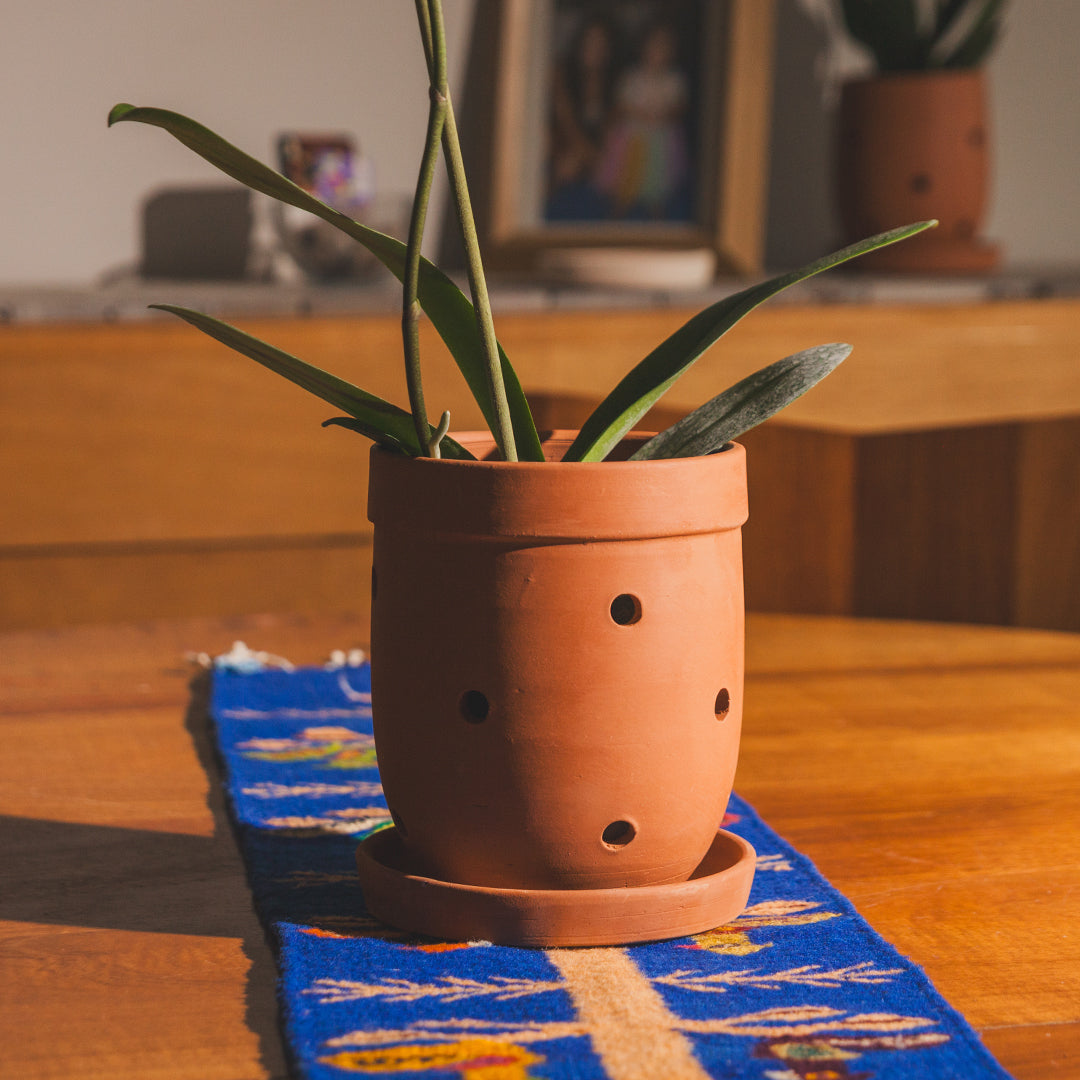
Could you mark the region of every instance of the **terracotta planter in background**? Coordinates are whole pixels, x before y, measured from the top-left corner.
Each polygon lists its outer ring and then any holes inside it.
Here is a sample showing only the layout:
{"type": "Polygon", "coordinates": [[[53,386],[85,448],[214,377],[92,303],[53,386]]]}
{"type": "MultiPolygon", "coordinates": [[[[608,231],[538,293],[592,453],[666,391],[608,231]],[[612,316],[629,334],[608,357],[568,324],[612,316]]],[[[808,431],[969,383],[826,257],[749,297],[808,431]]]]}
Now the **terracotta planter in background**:
{"type": "MultiPolygon", "coordinates": [[[[740,528],[747,515],[744,452],[738,445],[710,457],[641,462],[557,463],[573,434],[558,431],[544,443],[551,463],[433,461],[372,450],[369,514],[375,529],[372,634],[373,703],[377,757],[395,829],[363,844],[359,861],[368,907],[387,922],[441,936],[479,937],[525,944],[605,944],[705,930],[736,915],[745,903],[753,870],[752,850],[717,829],[732,787],[740,735],[743,681],[743,602],[740,528]]],[[[494,449],[489,435],[455,435],[480,458],[494,449]]],[[[645,437],[632,435],[622,446],[624,457],[645,437]]]]}
{"type": "Polygon", "coordinates": [[[990,157],[985,81],[981,70],[944,70],[885,75],[847,83],[842,90],[837,131],[836,180],[838,207],[847,242],[914,221],[938,218],[938,228],[859,259],[861,268],[921,272],[977,272],[993,268],[998,260],[997,248],[979,238],[988,196],[990,157]]]}

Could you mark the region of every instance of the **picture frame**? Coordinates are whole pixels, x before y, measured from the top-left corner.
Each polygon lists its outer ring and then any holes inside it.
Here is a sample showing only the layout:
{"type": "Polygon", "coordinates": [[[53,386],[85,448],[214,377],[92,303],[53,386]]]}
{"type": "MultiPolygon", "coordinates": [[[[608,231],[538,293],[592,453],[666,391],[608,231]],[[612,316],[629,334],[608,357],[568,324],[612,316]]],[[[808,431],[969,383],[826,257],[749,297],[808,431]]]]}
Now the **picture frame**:
{"type": "Polygon", "coordinates": [[[348,133],[316,134],[289,131],[280,133],[277,138],[277,154],[280,170],[286,178],[330,205],[347,212],[363,205],[373,196],[373,184],[370,163],[358,153],[354,140],[348,133]]]}
{"type": "Polygon", "coordinates": [[[706,250],[714,255],[718,274],[751,274],[761,270],[771,101],[774,0],[501,0],[496,7],[483,180],[479,188],[478,222],[487,263],[494,269],[536,271],[566,258],[634,248],[657,252],[706,250]],[[602,93],[596,93],[602,59],[607,65],[602,93]],[[593,127],[587,140],[580,130],[587,118],[593,127]],[[575,86],[569,73],[572,60],[578,67],[575,86]],[[591,105],[584,84],[592,84],[591,105]]]}

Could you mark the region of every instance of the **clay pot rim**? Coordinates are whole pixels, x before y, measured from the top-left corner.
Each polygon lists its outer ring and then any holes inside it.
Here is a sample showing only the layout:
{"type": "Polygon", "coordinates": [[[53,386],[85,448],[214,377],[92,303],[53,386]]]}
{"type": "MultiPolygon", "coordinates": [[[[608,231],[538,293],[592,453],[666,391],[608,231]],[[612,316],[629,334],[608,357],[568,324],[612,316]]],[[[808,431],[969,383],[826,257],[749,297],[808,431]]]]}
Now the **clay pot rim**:
{"type": "MultiPolygon", "coordinates": [[[[517,462],[406,457],[378,447],[372,447],[367,517],[378,527],[392,520],[395,529],[486,538],[570,539],[574,540],[639,539],[717,532],[740,527],[747,518],[745,449],[735,442],[713,455],[641,461],[568,462],[517,462]]],[[[453,437],[478,454],[495,448],[490,432],[454,432],[453,437]]],[[[577,432],[559,429],[546,434],[545,446],[569,446],[577,432]]],[[[637,431],[620,442],[624,454],[652,436],[637,431]]]]}
{"type": "MultiPolygon", "coordinates": [[[[692,462],[707,462],[742,447],[740,443],[730,440],[719,450],[707,455],[640,460],[610,459],[594,462],[553,460],[537,461],[510,461],[481,457],[476,460],[453,458],[409,457],[410,462],[422,467],[446,467],[492,470],[542,470],[549,473],[553,467],[600,468],[606,470],[651,467],[688,468],[692,462]]],[[[449,431],[449,437],[475,453],[477,447],[488,447],[488,452],[495,451],[495,440],[488,430],[449,431]]],[[[573,429],[544,429],[539,432],[542,445],[556,444],[568,448],[579,432],[573,429]]],[[[624,436],[616,449],[630,452],[654,437],[656,432],[635,429],[624,436]]],[[[371,450],[372,455],[400,458],[401,454],[373,443],[371,450]]]]}
{"type": "Polygon", "coordinates": [[[845,79],[842,88],[864,86],[885,83],[947,82],[977,81],[986,78],[982,67],[942,68],[895,71],[878,71],[845,79]]]}

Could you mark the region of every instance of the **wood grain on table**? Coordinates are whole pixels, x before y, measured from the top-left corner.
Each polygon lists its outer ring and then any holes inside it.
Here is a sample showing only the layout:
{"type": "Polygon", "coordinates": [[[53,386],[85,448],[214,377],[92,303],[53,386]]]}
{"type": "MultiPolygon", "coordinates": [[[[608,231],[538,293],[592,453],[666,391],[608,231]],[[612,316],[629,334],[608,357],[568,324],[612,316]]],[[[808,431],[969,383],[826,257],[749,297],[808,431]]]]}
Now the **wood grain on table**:
{"type": "MultiPolygon", "coordinates": [[[[204,720],[189,688],[188,651],[222,652],[237,638],[305,663],[365,640],[367,620],[267,616],[31,631],[0,636],[0,1075],[13,1080],[282,1077],[286,1072],[276,1028],[273,963],[255,916],[218,791],[204,720]]],[[[878,931],[925,968],[944,996],[970,1020],[1005,1067],[1021,1079],[1080,1077],[1080,686],[1080,636],[1028,631],[768,615],[749,618],[746,718],[737,787],[777,830],[810,856],[878,931]]]]}

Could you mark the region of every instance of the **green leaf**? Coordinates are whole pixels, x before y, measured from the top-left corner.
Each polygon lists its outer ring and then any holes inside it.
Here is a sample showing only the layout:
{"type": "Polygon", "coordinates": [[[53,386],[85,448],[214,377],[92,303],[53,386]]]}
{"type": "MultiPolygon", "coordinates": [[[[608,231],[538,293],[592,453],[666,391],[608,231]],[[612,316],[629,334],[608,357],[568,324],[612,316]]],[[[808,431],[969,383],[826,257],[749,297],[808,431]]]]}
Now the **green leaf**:
{"type": "Polygon", "coordinates": [[[631,456],[630,460],[703,456],[716,452],[732,440],[771,417],[814,386],[841,363],[852,351],[848,344],[831,344],[808,349],[768,365],[723,392],[644,444],[631,456]]]}
{"type": "Polygon", "coordinates": [[[934,225],[937,221],[928,221],[895,229],[859,242],[801,268],[756,285],[719,301],[696,315],[654,350],[629,372],[589,417],[564,457],[568,461],[602,461],[619,441],[701,355],[743,317],[766,300],[790,286],[856,257],[916,234],[934,225]]]}
{"type": "Polygon", "coordinates": [[[841,11],[845,23],[851,35],[873,53],[879,69],[883,71],[910,70],[924,66],[923,58],[928,47],[928,42],[919,31],[918,9],[915,0],[842,0],[841,11]]]}
{"type": "Polygon", "coordinates": [[[997,39],[1000,29],[1000,23],[1005,0],[986,0],[982,8],[965,37],[949,55],[942,60],[942,66],[953,68],[968,68],[978,66],[987,56],[997,39]]]}
{"type": "Polygon", "coordinates": [[[373,428],[363,421],[351,416],[329,418],[322,422],[322,427],[339,426],[358,433],[373,440],[385,448],[395,450],[407,456],[416,456],[408,451],[392,437],[383,433],[381,437],[376,435],[373,428]]]}
{"type": "MultiPolygon", "coordinates": [[[[352,427],[385,447],[414,456],[420,455],[420,448],[411,414],[395,405],[299,359],[226,323],[196,311],[170,305],[151,305],[156,309],[172,313],[219,341],[348,413],[356,422],[352,427]]],[[[442,443],[444,457],[472,458],[471,453],[451,439],[444,439],[442,443]]]]}
{"type": "Polygon", "coordinates": [[[939,41],[951,30],[957,19],[968,5],[969,0],[937,0],[934,16],[934,41],[939,41]]]}
{"type": "MultiPolygon", "coordinates": [[[[243,152],[207,128],[186,117],[167,110],[118,103],[109,113],[109,126],[122,121],[134,121],[161,128],[230,177],[263,194],[308,211],[354,238],[376,256],[400,281],[405,274],[406,246],[397,240],[362,225],[310,195],[276,171],[243,152]]],[[[490,399],[484,355],[473,305],[449,277],[428,261],[422,259],[418,289],[418,301],[450,351],[491,429],[495,423],[494,407],[490,399]]],[[[509,360],[500,345],[500,359],[519,456],[524,460],[544,461],[542,448],[525,396],[509,360]]]]}

